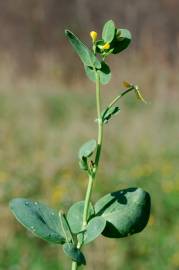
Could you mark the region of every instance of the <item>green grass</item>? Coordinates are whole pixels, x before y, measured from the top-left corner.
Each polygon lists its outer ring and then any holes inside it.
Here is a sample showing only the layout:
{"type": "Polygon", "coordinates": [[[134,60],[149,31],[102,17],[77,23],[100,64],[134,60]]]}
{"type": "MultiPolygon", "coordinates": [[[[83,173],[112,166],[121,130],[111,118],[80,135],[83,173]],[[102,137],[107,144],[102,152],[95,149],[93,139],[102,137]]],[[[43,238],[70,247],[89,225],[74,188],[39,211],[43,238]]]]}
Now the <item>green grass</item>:
{"type": "MultiPolygon", "coordinates": [[[[53,84],[44,80],[14,83],[3,83],[0,90],[0,198],[1,202],[0,209],[1,213],[0,224],[0,270],[24,270],[28,269],[37,270],[57,269],[64,270],[69,269],[70,263],[63,255],[61,249],[36,238],[19,225],[9,211],[8,206],[8,201],[16,196],[38,199],[60,209],[67,209],[74,201],[83,199],[87,182],[83,173],[79,170],[77,156],[78,150],[81,144],[90,139],[96,137],[95,108],[94,91],[89,89],[93,84],[87,85],[84,91],[63,87],[56,80],[53,84]]],[[[160,87],[161,76],[155,83],[156,93],[146,94],[151,100],[151,104],[146,106],[136,101],[134,96],[126,97],[121,104],[121,112],[105,129],[105,143],[102,155],[101,164],[95,187],[94,201],[107,192],[130,186],[140,186],[151,193],[152,201],[152,214],[148,227],[141,233],[125,239],[113,240],[102,237],[89,247],[85,249],[88,263],[86,269],[139,270],[179,270],[179,178],[178,163],[179,157],[178,126],[179,111],[175,92],[168,92],[168,82],[167,78],[160,87]]],[[[111,99],[115,94],[104,89],[104,103],[111,99]]],[[[139,81],[144,81],[141,74],[139,81]]]]}

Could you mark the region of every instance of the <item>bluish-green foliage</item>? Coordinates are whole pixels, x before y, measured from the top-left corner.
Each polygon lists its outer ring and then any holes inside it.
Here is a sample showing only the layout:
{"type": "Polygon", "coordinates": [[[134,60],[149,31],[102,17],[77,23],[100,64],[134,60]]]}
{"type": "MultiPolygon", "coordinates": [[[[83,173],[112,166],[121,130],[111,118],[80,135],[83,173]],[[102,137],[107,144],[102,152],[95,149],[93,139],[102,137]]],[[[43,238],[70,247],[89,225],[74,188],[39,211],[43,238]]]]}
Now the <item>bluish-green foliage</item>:
{"type": "Polygon", "coordinates": [[[111,192],[97,201],[94,206],[91,198],[95,179],[99,163],[102,145],[104,124],[111,120],[113,116],[119,112],[119,107],[115,105],[121,97],[132,91],[136,93],[138,98],[143,101],[138,86],[125,82],[124,85],[126,89],[101,111],[101,97],[100,88],[101,84],[107,84],[111,78],[111,73],[110,68],[106,62],[107,57],[113,54],[117,54],[126,49],[131,41],[131,35],[129,31],[125,29],[117,29],[112,19],[104,24],[101,38],[97,41],[97,33],[94,31],[90,33],[92,40],[92,48],[88,48],[75,34],[68,30],[65,31],[65,35],[82,62],[87,76],[96,83],[96,95],[98,136],[97,142],[93,139],[82,145],[78,154],[80,168],[86,172],[89,179],[85,200],[77,202],[70,207],[67,214],[55,209],[50,208],[41,203],[21,198],[13,199],[10,203],[10,207],[12,212],[20,223],[37,236],[52,243],[63,245],[63,251],[72,261],[72,270],[76,270],[78,266],[86,264],[86,260],[84,255],[81,250],[83,245],[87,244],[94,240],[101,235],[111,238],[122,238],[142,231],[145,227],[148,221],[150,213],[150,195],[141,188],[131,188],[125,189],[115,192],[111,192]]]}

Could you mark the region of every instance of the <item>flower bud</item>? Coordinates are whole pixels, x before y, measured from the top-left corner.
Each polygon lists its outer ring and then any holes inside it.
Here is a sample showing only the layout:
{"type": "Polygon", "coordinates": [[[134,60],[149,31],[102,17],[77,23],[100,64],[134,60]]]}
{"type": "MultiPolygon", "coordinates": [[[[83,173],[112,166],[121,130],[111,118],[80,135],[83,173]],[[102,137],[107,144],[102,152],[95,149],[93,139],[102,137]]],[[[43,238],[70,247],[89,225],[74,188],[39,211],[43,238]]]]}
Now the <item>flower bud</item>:
{"type": "Polygon", "coordinates": [[[90,35],[92,39],[93,43],[95,43],[97,38],[97,32],[93,31],[92,32],[91,30],[90,35]]]}
{"type": "Polygon", "coordinates": [[[133,85],[129,83],[130,82],[125,81],[124,80],[123,85],[125,88],[129,88],[133,85]]]}

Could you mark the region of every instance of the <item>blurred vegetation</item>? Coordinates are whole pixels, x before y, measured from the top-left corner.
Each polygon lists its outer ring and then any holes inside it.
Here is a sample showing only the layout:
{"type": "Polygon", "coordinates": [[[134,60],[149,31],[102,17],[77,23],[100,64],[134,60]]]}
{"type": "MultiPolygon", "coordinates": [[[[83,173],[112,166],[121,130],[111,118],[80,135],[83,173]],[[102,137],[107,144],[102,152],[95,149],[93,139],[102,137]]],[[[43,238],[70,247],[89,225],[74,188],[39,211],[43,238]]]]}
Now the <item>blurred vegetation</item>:
{"type": "Polygon", "coordinates": [[[141,233],[121,240],[113,240],[102,237],[86,249],[88,265],[86,269],[139,270],[179,270],[179,170],[178,172],[179,146],[178,140],[179,126],[178,87],[179,83],[178,70],[178,14],[179,2],[175,0],[160,0],[156,1],[138,0],[116,1],[112,4],[105,0],[96,2],[85,0],[72,1],[42,0],[36,1],[20,0],[10,1],[0,1],[0,55],[1,59],[0,72],[0,210],[0,270],[46,270],[69,269],[69,263],[58,248],[34,237],[15,221],[8,208],[8,201],[16,196],[37,199],[57,208],[67,209],[75,201],[83,199],[87,182],[83,173],[79,170],[77,157],[78,149],[83,142],[96,136],[94,85],[86,80],[80,62],[67,44],[64,37],[64,28],[69,27],[89,42],[88,31],[100,29],[105,20],[112,18],[121,25],[130,29],[134,37],[132,46],[128,50],[129,55],[124,52],[115,62],[111,59],[111,67],[113,71],[113,82],[103,90],[103,104],[109,102],[121,88],[122,81],[127,80],[140,86],[145,97],[149,101],[148,105],[141,104],[132,94],[121,101],[121,112],[105,129],[105,146],[102,155],[102,162],[97,181],[94,201],[107,192],[130,186],[141,186],[152,195],[152,214],[148,227],[141,233]]]}
{"type": "MultiPolygon", "coordinates": [[[[68,269],[69,265],[60,250],[54,246],[37,239],[20,226],[9,212],[8,201],[12,198],[17,196],[38,199],[57,208],[67,209],[74,201],[83,199],[86,183],[85,175],[78,168],[77,154],[80,144],[96,135],[96,125],[94,121],[96,113],[93,84],[89,82],[82,86],[80,82],[71,88],[64,85],[59,81],[55,74],[49,70],[49,76],[42,74],[30,80],[5,77],[5,73],[1,69],[0,106],[0,194],[1,201],[0,208],[1,212],[0,227],[0,269],[16,270],[27,269],[39,270],[54,269],[68,269]]],[[[114,74],[114,83],[103,89],[103,104],[108,102],[120,89],[119,85],[127,76],[132,78],[136,76],[136,80],[144,90],[143,92],[149,101],[148,105],[141,104],[132,94],[124,99],[121,103],[121,113],[106,127],[105,136],[106,142],[102,156],[102,164],[96,184],[96,192],[93,199],[95,200],[107,192],[130,186],[140,186],[150,192],[152,197],[152,214],[148,227],[140,234],[125,239],[115,240],[107,239],[102,237],[87,249],[88,264],[87,269],[112,269],[117,270],[122,268],[126,270],[142,269],[161,270],[179,270],[179,253],[178,249],[179,241],[179,218],[178,214],[179,208],[178,200],[179,192],[179,173],[177,169],[179,153],[178,135],[179,131],[178,118],[179,114],[177,89],[178,81],[177,71],[166,66],[161,69],[157,65],[143,69],[144,64],[131,59],[130,64],[121,62],[119,66],[120,76],[117,87],[114,74]]]]}
{"type": "Polygon", "coordinates": [[[48,56],[49,63],[56,60],[63,64],[62,74],[67,75],[70,68],[71,76],[76,76],[76,59],[72,51],[70,51],[68,46],[64,39],[64,29],[68,27],[78,34],[88,42],[86,35],[89,31],[102,29],[104,22],[112,18],[120,28],[128,28],[133,35],[133,52],[137,52],[142,50],[147,62],[152,58],[163,59],[171,64],[178,62],[176,55],[179,50],[179,27],[178,20],[179,0],[159,0],[155,1],[141,0],[136,1],[130,0],[120,0],[111,2],[107,0],[100,1],[80,0],[73,0],[69,2],[64,0],[14,0],[12,5],[12,0],[0,1],[0,57],[4,57],[4,55],[10,55],[11,59],[15,59],[16,69],[26,74],[33,73],[40,68],[47,64],[44,60],[44,55],[46,62],[48,56]]]}

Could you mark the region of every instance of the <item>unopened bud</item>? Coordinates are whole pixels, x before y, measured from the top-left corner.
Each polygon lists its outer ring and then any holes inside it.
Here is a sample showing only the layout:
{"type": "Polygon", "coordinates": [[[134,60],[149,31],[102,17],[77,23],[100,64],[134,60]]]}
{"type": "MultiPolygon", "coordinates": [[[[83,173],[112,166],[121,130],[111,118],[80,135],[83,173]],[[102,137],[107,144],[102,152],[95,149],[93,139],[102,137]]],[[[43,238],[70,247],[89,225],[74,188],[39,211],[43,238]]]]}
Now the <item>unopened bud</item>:
{"type": "Polygon", "coordinates": [[[124,80],[123,85],[125,88],[129,88],[133,85],[129,83],[130,82],[125,81],[124,80]]]}
{"type": "Polygon", "coordinates": [[[91,30],[90,35],[92,39],[93,43],[95,43],[97,39],[97,32],[93,31],[92,32],[91,30]]]}

